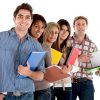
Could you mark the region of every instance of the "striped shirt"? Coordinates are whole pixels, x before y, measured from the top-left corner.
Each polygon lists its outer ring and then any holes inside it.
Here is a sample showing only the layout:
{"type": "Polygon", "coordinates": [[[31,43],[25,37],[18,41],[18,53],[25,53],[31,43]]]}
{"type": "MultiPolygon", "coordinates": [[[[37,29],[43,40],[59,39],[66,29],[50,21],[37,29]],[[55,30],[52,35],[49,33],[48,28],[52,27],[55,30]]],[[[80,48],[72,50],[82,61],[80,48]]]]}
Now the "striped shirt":
{"type": "MultiPolygon", "coordinates": [[[[75,40],[76,36],[75,38],[75,34],[69,39],[68,44],[69,45],[70,43],[70,45],[78,48],[79,50],[79,55],[83,54],[84,53],[89,54],[95,51],[97,51],[97,47],[96,47],[95,43],[92,42],[86,34],[84,40],[80,43],[79,43],[76,41],[75,40]]],[[[88,73],[84,71],[84,68],[90,68],[94,66],[91,65],[91,61],[89,62],[84,63],[86,62],[79,62],[79,66],[78,64],[79,68],[79,70],[76,74],[75,72],[74,75],[76,77],[85,77],[92,78],[92,74],[91,76],[92,73],[88,73]]]]}
{"type": "MultiPolygon", "coordinates": [[[[29,79],[31,78],[19,79],[17,78],[18,74],[17,69],[19,64],[20,65],[25,65],[26,62],[31,52],[38,51],[43,51],[41,45],[30,37],[28,34],[26,35],[24,41],[22,42],[20,42],[19,38],[18,38],[16,33],[14,32],[14,28],[8,31],[0,32],[0,92],[13,92],[17,91],[22,92],[33,92],[35,89],[33,80],[29,79]]],[[[45,70],[44,67],[44,63],[42,63],[41,66],[38,67],[38,70],[44,71],[45,70]]]]}

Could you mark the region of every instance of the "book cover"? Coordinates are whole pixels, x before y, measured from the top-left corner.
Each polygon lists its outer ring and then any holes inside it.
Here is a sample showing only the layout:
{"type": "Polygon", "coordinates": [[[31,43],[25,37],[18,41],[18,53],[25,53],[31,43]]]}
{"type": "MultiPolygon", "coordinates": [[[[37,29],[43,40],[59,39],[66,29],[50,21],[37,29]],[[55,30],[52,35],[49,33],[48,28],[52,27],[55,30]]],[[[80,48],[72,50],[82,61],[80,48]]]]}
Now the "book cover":
{"type": "Polygon", "coordinates": [[[78,57],[79,52],[78,48],[75,47],[74,46],[70,52],[69,56],[66,63],[68,66],[68,64],[73,65],[74,65],[75,62],[78,57]]]}
{"type": "Polygon", "coordinates": [[[59,62],[62,55],[63,54],[59,51],[52,48],[51,47],[51,51],[52,63],[53,65],[57,65],[59,62]]]}
{"type": "Polygon", "coordinates": [[[96,51],[96,52],[91,53],[91,60],[90,58],[92,66],[93,67],[100,66],[100,59],[99,61],[100,55],[100,51],[96,51]]]}
{"type": "MultiPolygon", "coordinates": [[[[29,57],[27,61],[28,62],[30,66],[30,70],[34,71],[41,63],[43,60],[46,54],[46,52],[32,52],[29,57]]],[[[18,77],[19,79],[28,77],[26,76],[19,75],[18,77]]]]}
{"type": "Polygon", "coordinates": [[[85,71],[91,73],[93,73],[99,70],[100,70],[100,66],[97,66],[93,68],[85,68],[85,71]]]}
{"type": "Polygon", "coordinates": [[[47,68],[46,67],[46,72],[44,76],[45,80],[46,80],[51,83],[56,81],[61,80],[70,76],[69,74],[65,74],[61,72],[61,68],[59,66],[55,65],[51,66],[47,68]]]}

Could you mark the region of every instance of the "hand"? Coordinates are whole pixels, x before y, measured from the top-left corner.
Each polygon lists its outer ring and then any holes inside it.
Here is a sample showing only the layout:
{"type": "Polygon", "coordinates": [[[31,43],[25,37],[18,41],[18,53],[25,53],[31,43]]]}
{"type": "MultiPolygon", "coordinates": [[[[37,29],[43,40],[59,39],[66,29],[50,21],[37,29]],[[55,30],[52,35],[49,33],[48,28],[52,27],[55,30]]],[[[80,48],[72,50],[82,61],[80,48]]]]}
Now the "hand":
{"type": "Polygon", "coordinates": [[[99,70],[94,73],[98,76],[100,76],[100,70],[99,70]]]}
{"type": "Polygon", "coordinates": [[[62,66],[62,73],[67,74],[65,73],[69,73],[72,69],[72,65],[66,65],[62,66]]]}
{"type": "Polygon", "coordinates": [[[82,62],[89,62],[91,57],[91,55],[87,54],[83,53],[85,54],[81,54],[78,58],[79,61],[82,62]]]}
{"type": "Polygon", "coordinates": [[[30,66],[27,62],[27,66],[23,67],[25,66],[19,65],[18,68],[18,72],[20,75],[29,76],[31,76],[29,75],[33,72],[30,70],[30,66]]]}
{"type": "Polygon", "coordinates": [[[4,96],[3,94],[0,94],[0,100],[3,100],[4,96]]]}

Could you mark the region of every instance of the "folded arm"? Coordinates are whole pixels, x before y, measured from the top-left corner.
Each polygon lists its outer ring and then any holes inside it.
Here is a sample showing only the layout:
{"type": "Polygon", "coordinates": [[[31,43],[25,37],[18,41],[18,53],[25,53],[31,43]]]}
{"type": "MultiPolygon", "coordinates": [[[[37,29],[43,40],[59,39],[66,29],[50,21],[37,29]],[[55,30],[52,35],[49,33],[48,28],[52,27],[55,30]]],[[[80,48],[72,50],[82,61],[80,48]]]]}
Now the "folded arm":
{"type": "Polygon", "coordinates": [[[18,73],[21,75],[27,76],[32,79],[34,80],[41,81],[44,77],[44,72],[40,71],[31,71],[30,69],[30,65],[28,63],[26,67],[25,67],[21,65],[18,66],[18,73]]]}

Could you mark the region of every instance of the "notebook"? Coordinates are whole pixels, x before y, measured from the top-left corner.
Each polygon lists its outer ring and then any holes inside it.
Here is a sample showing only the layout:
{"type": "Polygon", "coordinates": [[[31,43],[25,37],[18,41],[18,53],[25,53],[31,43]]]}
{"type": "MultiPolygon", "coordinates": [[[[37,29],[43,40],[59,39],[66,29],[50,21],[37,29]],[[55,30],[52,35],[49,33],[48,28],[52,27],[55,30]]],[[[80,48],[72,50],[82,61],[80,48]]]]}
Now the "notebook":
{"type": "Polygon", "coordinates": [[[91,53],[91,57],[92,56],[90,60],[91,60],[92,67],[100,66],[100,51],[96,51],[96,52],[91,53]]]}
{"type": "MultiPolygon", "coordinates": [[[[29,57],[27,61],[28,62],[30,66],[30,70],[34,71],[41,63],[43,60],[46,54],[46,52],[32,52],[29,57]]],[[[24,76],[20,75],[18,77],[19,79],[26,78],[28,76],[24,76]]]]}
{"type": "Polygon", "coordinates": [[[47,68],[46,67],[46,72],[44,76],[44,79],[51,83],[56,81],[61,80],[70,76],[69,74],[64,74],[61,72],[61,68],[59,66],[55,65],[54,65],[52,66],[51,66],[47,68]]]}
{"type": "Polygon", "coordinates": [[[93,73],[99,70],[100,70],[100,66],[97,66],[93,68],[85,68],[85,71],[89,73],[93,73]]]}
{"type": "Polygon", "coordinates": [[[78,48],[74,47],[73,47],[70,52],[69,56],[66,62],[66,65],[71,64],[69,65],[74,65],[75,62],[78,57],[79,52],[78,48]]]}
{"type": "Polygon", "coordinates": [[[62,55],[63,54],[59,51],[52,48],[51,47],[51,51],[52,63],[53,65],[57,65],[59,62],[62,55]]]}

